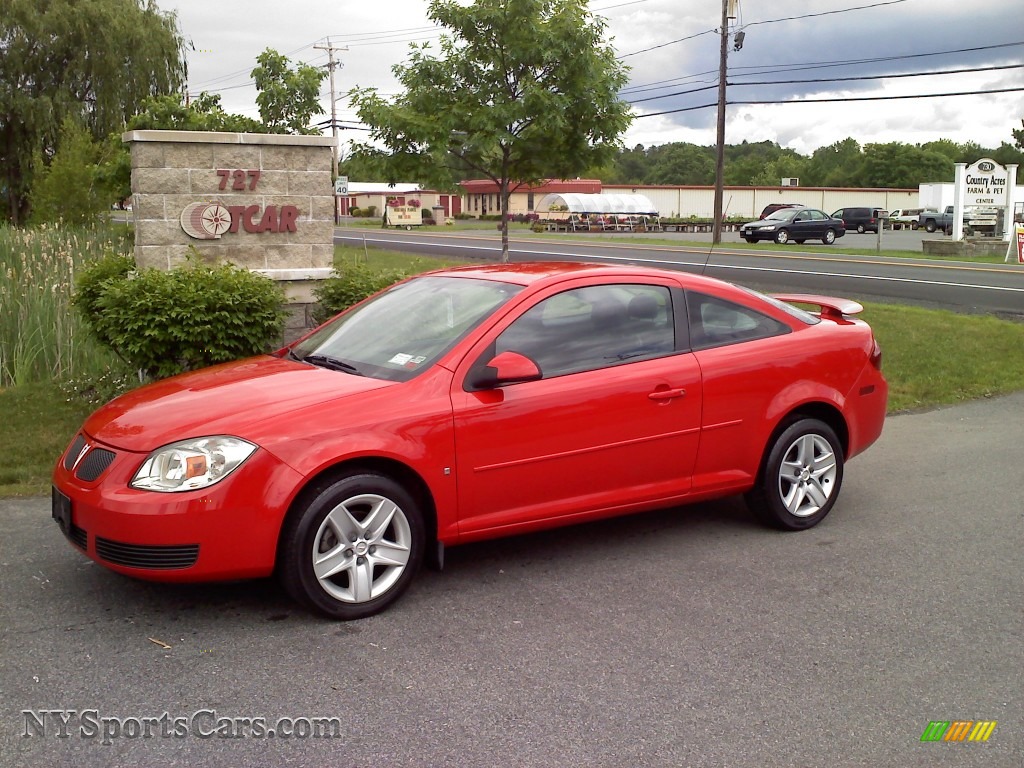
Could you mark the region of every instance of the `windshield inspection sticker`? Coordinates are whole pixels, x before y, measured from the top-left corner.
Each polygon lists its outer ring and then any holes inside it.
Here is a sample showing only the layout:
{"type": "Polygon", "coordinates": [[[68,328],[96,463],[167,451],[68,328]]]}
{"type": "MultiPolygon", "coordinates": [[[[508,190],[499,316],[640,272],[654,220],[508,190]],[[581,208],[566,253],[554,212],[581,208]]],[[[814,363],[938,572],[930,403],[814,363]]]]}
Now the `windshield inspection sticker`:
{"type": "Polygon", "coordinates": [[[416,356],[400,353],[393,356],[388,362],[394,364],[402,366],[408,369],[415,368],[426,360],[426,356],[416,356]]]}

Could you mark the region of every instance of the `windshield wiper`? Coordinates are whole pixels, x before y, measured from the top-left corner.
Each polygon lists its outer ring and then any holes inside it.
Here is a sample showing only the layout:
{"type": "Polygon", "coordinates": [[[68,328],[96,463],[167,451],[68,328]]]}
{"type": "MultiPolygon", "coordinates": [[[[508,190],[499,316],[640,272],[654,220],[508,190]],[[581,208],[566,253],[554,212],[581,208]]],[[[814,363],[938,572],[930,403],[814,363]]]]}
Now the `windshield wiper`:
{"type": "Polygon", "coordinates": [[[303,358],[301,361],[333,370],[340,371],[360,376],[364,375],[357,367],[343,360],[328,355],[318,354],[310,354],[303,358]]]}

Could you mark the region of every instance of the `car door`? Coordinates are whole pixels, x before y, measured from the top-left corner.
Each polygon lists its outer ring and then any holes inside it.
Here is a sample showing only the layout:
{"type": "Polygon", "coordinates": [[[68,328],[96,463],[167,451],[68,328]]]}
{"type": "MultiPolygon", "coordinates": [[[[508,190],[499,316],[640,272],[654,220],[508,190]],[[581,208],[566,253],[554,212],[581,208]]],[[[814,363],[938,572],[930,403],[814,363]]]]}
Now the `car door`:
{"type": "Polygon", "coordinates": [[[687,350],[684,301],[678,287],[650,282],[574,286],[545,295],[510,321],[501,324],[468,354],[454,376],[453,401],[460,534],[471,537],[574,516],[597,516],[656,501],[682,498],[688,491],[699,441],[701,417],[701,376],[695,357],[687,350]],[[509,350],[527,356],[539,366],[540,379],[474,391],[468,376],[498,354],[509,350]]]}

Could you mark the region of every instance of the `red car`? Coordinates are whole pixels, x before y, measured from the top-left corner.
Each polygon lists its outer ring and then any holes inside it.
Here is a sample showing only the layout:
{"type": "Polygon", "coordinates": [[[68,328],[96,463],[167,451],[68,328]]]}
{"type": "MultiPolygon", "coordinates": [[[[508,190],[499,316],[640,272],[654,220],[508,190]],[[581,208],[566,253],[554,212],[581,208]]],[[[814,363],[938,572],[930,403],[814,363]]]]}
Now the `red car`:
{"type": "Polygon", "coordinates": [[[93,413],[58,463],[53,476],[53,516],[75,547],[112,571],[151,580],[194,581],[263,577],[276,572],[293,598],[328,616],[351,620],[378,612],[402,594],[424,559],[441,566],[445,546],[741,493],[762,520],[785,529],[806,529],[822,521],[837,501],[846,461],[872,444],[881,432],[888,399],[879,346],[852,301],[812,296],[769,297],[714,279],[671,271],[567,262],[478,266],[438,271],[403,281],[343,313],[277,353],[179,375],[128,393],[93,413]],[[815,306],[814,315],[785,302],[815,306]]]}

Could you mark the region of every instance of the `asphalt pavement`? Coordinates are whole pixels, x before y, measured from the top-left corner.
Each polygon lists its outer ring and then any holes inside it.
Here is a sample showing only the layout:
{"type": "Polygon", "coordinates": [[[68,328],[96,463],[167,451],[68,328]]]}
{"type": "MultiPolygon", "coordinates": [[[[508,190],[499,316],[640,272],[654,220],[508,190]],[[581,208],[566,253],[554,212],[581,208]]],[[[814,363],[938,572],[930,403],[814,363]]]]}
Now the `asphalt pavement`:
{"type": "Polygon", "coordinates": [[[299,610],[271,581],[173,587],[132,581],[92,564],[65,543],[51,519],[48,498],[0,501],[0,766],[227,766],[298,765],[367,766],[758,766],[980,766],[1018,768],[1024,756],[1024,597],[1022,593],[1024,393],[890,418],[880,442],[848,464],[841,499],[827,520],[809,532],[783,533],[760,528],[737,499],[702,504],[450,550],[444,573],[425,572],[401,601],[385,614],[354,623],[332,623],[299,610]],[[922,742],[922,735],[933,721],[995,721],[989,740],[922,742]]]}

